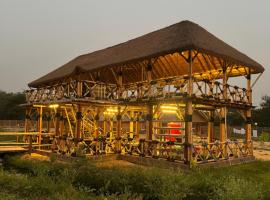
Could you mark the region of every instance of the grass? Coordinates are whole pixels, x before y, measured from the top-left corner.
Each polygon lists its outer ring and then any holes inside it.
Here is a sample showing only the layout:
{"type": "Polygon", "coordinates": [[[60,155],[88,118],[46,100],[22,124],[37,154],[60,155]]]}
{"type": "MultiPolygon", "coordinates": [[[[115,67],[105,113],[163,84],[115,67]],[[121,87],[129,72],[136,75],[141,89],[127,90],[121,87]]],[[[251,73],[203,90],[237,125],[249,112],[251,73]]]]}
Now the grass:
{"type": "Polygon", "coordinates": [[[82,159],[76,161],[69,164],[65,164],[56,162],[25,160],[15,157],[9,157],[5,159],[3,170],[0,171],[0,193],[1,199],[33,199],[136,199],[167,199],[165,200],[175,199],[269,199],[270,189],[270,162],[257,161],[252,163],[229,167],[215,169],[211,168],[205,169],[195,169],[189,172],[164,170],[153,168],[129,167],[98,167],[86,160],[82,159]]]}

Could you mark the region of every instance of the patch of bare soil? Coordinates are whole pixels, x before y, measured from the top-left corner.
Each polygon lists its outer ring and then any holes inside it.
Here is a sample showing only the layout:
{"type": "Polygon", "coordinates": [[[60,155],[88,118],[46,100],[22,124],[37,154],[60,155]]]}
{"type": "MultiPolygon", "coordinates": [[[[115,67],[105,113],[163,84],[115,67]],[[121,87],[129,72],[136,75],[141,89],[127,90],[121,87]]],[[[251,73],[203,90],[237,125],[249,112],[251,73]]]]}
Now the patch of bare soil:
{"type": "Polygon", "coordinates": [[[25,159],[31,160],[29,159],[31,159],[43,161],[48,161],[51,159],[47,156],[44,156],[36,153],[32,153],[30,154],[25,154],[20,158],[25,159]]]}
{"type": "Polygon", "coordinates": [[[254,141],[253,144],[253,148],[254,148],[253,152],[255,157],[260,160],[270,161],[270,142],[260,142],[254,141]]]}

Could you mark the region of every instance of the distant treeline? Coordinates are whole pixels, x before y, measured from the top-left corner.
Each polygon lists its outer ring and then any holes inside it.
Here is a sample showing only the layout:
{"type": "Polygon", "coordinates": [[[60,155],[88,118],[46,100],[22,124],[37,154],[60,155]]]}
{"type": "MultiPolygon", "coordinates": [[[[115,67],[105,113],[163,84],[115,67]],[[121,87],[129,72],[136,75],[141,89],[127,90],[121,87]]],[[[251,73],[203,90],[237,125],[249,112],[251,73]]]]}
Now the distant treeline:
{"type": "Polygon", "coordinates": [[[9,93],[2,91],[0,91],[0,120],[19,120],[24,119],[25,111],[25,109],[19,105],[25,103],[25,94],[23,93],[9,93]]]}

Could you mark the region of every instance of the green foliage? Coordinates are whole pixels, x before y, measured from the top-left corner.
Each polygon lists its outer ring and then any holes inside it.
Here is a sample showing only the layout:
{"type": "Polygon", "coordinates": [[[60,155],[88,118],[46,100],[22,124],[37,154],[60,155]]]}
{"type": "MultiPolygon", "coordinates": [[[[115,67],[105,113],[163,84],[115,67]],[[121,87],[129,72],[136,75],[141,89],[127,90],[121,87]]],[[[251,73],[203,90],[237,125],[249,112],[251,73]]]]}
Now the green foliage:
{"type": "Polygon", "coordinates": [[[98,167],[91,162],[83,159],[67,164],[56,162],[25,160],[20,159],[16,157],[5,158],[5,171],[1,171],[0,176],[0,193],[12,192],[12,194],[17,194],[18,199],[22,199],[26,196],[30,199],[135,199],[142,199],[147,200],[158,199],[162,200],[179,199],[218,199],[222,200],[231,199],[268,199],[270,179],[270,162],[255,162],[243,165],[219,168],[195,169],[189,172],[164,170],[160,169],[135,167],[127,168],[120,167],[116,168],[112,167],[98,167]]]}
{"type": "Polygon", "coordinates": [[[262,97],[262,103],[260,104],[260,108],[257,109],[253,111],[252,115],[253,117],[253,122],[257,122],[259,127],[270,127],[270,119],[269,115],[270,111],[270,96],[266,96],[268,95],[262,97]]]}
{"type": "Polygon", "coordinates": [[[270,141],[270,134],[266,132],[262,132],[259,137],[259,141],[263,142],[267,142],[270,141]]]}
{"type": "Polygon", "coordinates": [[[228,109],[227,119],[227,123],[230,125],[235,126],[241,126],[245,124],[245,121],[239,112],[235,109],[229,108],[231,109],[228,109]]]}
{"type": "Polygon", "coordinates": [[[24,108],[19,106],[21,104],[25,103],[25,94],[23,93],[9,93],[1,91],[0,92],[0,120],[20,120],[24,119],[24,108]]]}

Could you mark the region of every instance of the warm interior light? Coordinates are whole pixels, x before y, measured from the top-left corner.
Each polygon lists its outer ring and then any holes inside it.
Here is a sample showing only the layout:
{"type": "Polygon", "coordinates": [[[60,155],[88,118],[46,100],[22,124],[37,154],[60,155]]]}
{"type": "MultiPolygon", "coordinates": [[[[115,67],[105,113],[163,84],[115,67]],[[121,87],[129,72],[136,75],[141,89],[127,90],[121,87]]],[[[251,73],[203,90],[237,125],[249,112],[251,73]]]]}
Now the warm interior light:
{"type": "Polygon", "coordinates": [[[114,113],[118,112],[118,109],[114,108],[108,108],[107,107],[106,112],[114,112],[114,113]]]}
{"type": "Polygon", "coordinates": [[[103,113],[106,115],[110,115],[110,116],[115,114],[119,111],[118,110],[117,108],[107,108],[105,112],[103,113]]]}
{"type": "Polygon", "coordinates": [[[167,110],[165,109],[161,111],[164,113],[172,113],[174,114],[178,111],[174,110],[167,110]]]}
{"type": "Polygon", "coordinates": [[[171,110],[176,111],[178,108],[176,106],[172,105],[162,105],[161,108],[163,110],[171,110]]]}
{"type": "Polygon", "coordinates": [[[176,105],[172,104],[165,104],[160,106],[162,114],[163,113],[169,113],[176,114],[178,109],[176,105]]]}
{"type": "Polygon", "coordinates": [[[57,104],[53,104],[49,105],[49,108],[58,108],[60,106],[57,104]]]}

